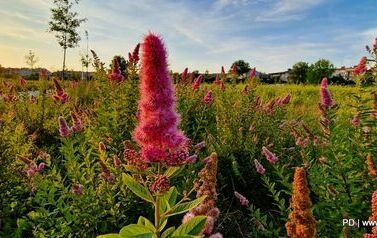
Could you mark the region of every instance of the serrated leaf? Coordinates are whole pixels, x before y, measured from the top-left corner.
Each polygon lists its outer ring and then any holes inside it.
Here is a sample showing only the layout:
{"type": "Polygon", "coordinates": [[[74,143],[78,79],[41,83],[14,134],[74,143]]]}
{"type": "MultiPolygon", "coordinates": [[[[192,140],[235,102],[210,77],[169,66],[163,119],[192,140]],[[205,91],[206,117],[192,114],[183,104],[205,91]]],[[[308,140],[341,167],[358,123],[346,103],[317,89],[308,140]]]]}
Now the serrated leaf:
{"type": "Polygon", "coordinates": [[[125,184],[133,193],[146,201],[153,203],[154,201],[153,197],[149,191],[148,189],[143,186],[133,178],[129,175],[124,173],[122,175],[122,179],[125,184]]]}
{"type": "Polygon", "coordinates": [[[208,217],[204,216],[197,216],[195,217],[194,217],[186,223],[183,224],[178,227],[174,232],[171,237],[174,238],[183,237],[187,237],[187,235],[196,236],[200,235],[205,225],[206,219],[208,217]]]}
{"type": "Polygon", "coordinates": [[[131,224],[122,228],[119,234],[122,238],[152,238],[153,234],[151,230],[144,226],[136,224],[131,224]]]}

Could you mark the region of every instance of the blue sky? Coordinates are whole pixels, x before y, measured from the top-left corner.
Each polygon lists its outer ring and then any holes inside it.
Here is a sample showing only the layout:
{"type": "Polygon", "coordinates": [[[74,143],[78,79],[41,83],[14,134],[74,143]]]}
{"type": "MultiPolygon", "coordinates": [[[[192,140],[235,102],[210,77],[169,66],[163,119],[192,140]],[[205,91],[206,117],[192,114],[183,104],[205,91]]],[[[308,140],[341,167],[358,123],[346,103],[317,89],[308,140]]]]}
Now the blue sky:
{"type": "MultiPolygon", "coordinates": [[[[218,72],[221,66],[230,67],[231,63],[238,59],[244,59],[260,71],[267,72],[283,71],[299,60],[313,62],[320,58],[328,58],[337,66],[351,66],[357,63],[360,57],[365,55],[365,45],[372,43],[377,34],[377,0],[205,0],[189,1],[177,0],[81,0],[77,10],[82,17],[89,18],[82,26],[79,32],[89,31],[89,47],[94,49],[104,62],[109,63],[114,54],[127,55],[148,31],[159,33],[165,40],[169,55],[170,68],[175,71],[181,71],[186,67],[203,71],[207,69],[211,72],[218,72]]],[[[61,69],[62,53],[52,33],[46,32],[52,0],[0,0],[0,64],[4,66],[25,66],[24,56],[31,48],[40,58],[38,65],[54,70],[61,69]]],[[[68,51],[67,67],[71,69],[81,69],[79,53],[86,47],[83,40],[79,47],[68,51]]]]}

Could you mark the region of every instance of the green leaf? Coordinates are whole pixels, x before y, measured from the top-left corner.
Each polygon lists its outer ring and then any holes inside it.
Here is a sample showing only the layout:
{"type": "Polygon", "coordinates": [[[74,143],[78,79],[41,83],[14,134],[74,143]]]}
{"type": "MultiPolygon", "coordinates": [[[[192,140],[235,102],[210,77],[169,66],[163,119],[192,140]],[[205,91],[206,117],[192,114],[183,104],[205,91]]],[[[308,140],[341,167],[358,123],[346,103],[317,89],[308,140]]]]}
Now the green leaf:
{"type": "Polygon", "coordinates": [[[154,200],[148,189],[146,188],[129,175],[124,173],[122,175],[122,179],[126,186],[135,194],[146,201],[153,203],[154,201],[154,200]]]}
{"type": "Polygon", "coordinates": [[[166,199],[171,207],[175,204],[177,198],[178,192],[176,188],[175,187],[171,187],[166,195],[166,199]]]}
{"type": "Polygon", "coordinates": [[[96,237],[98,238],[120,238],[122,237],[118,234],[104,234],[106,235],[100,235],[96,237]]]}
{"type": "Polygon", "coordinates": [[[172,210],[167,213],[167,216],[173,216],[175,215],[184,213],[191,209],[192,209],[199,205],[199,204],[203,202],[206,197],[207,196],[203,196],[201,197],[189,202],[185,202],[180,204],[173,207],[172,210]]]}
{"type": "Polygon", "coordinates": [[[151,230],[146,227],[142,225],[136,224],[131,224],[122,228],[119,234],[122,238],[152,238],[153,234],[151,230]]]}
{"type": "Polygon", "coordinates": [[[172,178],[179,174],[182,170],[183,170],[184,166],[181,166],[177,167],[170,167],[166,170],[164,174],[169,178],[172,178]]]}
{"type": "Polygon", "coordinates": [[[185,237],[187,235],[197,236],[200,235],[205,225],[206,219],[208,217],[204,216],[197,216],[188,221],[188,222],[181,225],[176,229],[172,235],[172,238],[183,237],[181,236],[185,237]]]}
{"type": "Polygon", "coordinates": [[[151,230],[153,232],[157,231],[156,230],[156,229],[151,221],[150,221],[146,218],[142,216],[140,216],[138,220],[138,223],[136,224],[144,226],[151,230]]]}
{"type": "Polygon", "coordinates": [[[178,192],[176,188],[175,187],[171,187],[168,192],[164,193],[160,200],[160,212],[163,213],[169,210],[173,206],[175,205],[178,194],[178,192]]]}
{"type": "Polygon", "coordinates": [[[175,230],[175,227],[171,227],[167,229],[162,233],[161,238],[166,238],[170,236],[175,230]]]}

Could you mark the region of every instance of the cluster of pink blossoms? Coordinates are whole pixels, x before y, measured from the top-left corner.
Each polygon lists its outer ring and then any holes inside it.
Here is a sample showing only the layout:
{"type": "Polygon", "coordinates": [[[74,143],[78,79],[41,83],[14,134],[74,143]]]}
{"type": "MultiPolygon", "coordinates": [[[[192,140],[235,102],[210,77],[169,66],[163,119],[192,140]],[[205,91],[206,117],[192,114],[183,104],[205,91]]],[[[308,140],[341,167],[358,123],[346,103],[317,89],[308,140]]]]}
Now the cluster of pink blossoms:
{"type": "Polygon", "coordinates": [[[278,161],[278,157],[264,146],[262,148],[262,152],[270,164],[274,164],[278,161]]]}
{"type": "Polygon", "coordinates": [[[140,88],[140,95],[138,124],[134,132],[134,139],[141,148],[140,153],[140,157],[145,163],[160,162],[170,165],[179,165],[191,162],[195,159],[188,154],[189,141],[178,127],[180,120],[179,115],[175,112],[176,102],[172,81],[169,77],[168,72],[166,51],[161,39],[157,35],[149,34],[144,39],[142,46],[143,53],[142,58],[140,76],[141,83],[140,88]]]}
{"type": "Polygon", "coordinates": [[[361,122],[361,116],[360,112],[357,112],[354,116],[351,121],[351,124],[354,126],[359,126],[361,122]]]}
{"type": "Polygon", "coordinates": [[[242,206],[244,206],[248,207],[249,205],[249,200],[241,194],[236,191],[234,193],[235,196],[238,200],[242,206]]]}
{"type": "Polygon", "coordinates": [[[140,59],[139,56],[140,43],[138,43],[135,48],[133,52],[131,53],[133,54],[129,53],[128,54],[128,62],[132,64],[136,65],[140,59]]]}
{"type": "Polygon", "coordinates": [[[76,195],[83,195],[84,186],[82,184],[76,183],[78,184],[74,184],[72,187],[72,193],[76,195]]]}
{"type": "Polygon", "coordinates": [[[254,78],[256,75],[256,68],[255,67],[251,69],[249,73],[249,78],[254,78]]]}
{"type": "MultiPolygon", "coordinates": [[[[205,167],[200,171],[199,176],[201,185],[197,192],[197,197],[207,196],[202,203],[185,214],[182,223],[186,223],[194,217],[196,216],[203,215],[207,216],[205,226],[203,232],[206,235],[210,236],[213,232],[215,222],[218,217],[220,213],[219,209],[216,206],[217,195],[216,191],[217,175],[217,169],[218,165],[217,156],[214,152],[211,156],[207,157],[204,161],[206,163],[205,167]]],[[[218,236],[211,236],[213,237],[217,237],[222,234],[215,234],[218,236]]]]}
{"type": "Polygon", "coordinates": [[[55,92],[52,96],[55,101],[63,103],[68,102],[69,98],[69,97],[66,91],[64,90],[56,79],[53,79],[55,87],[55,92]]]}
{"type": "Polygon", "coordinates": [[[334,104],[330,91],[328,89],[328,80],[327,78],[323,78],[321,82],[320,89],[320,102],[321,106],[325,107],[326,108],[332,107],[334,104]]]}
{"type": "Polygon", "coordinates": [[[59,132],[60,136],[65,137],[69,137],[72,132],[76,132],[75,133],[83,131],[84,129],[83,125],[81,120],[75,112],[71,111],[70,113],[72,122],[73,123],[72,127],[69,127],[65,119],[61,116],[59,116],[58,120],[59,128],[59,132]]]}
{"type": "Polygon", "coordinates": [[[208,105],[211,105],[213,103],[214,99],[213,93],[210,89],[209,91],[207,91],[203,99],[203,102],[208,105]]]}
{"type": "Polygon", "coordinates": [[[264,175],[266,171],[263,165],[256,159],[254,159],[254,163],[256,170],[259,174],[264,175]]]}
{"type": "Polygon", "coordinates": [[[44,162],[42,162],[38,164],[35,162],[27,158],[23,157],[18,157],[18,159],[22,160],[26,165],[25,171],[27,176],[29,177],[33,177],[36,174],[44,170],[44,169],[46,165],[44,162]]]}
{"type": "Polygon", "coordinates": [[[181,81],[179,82],[184,83],[188,83],[186,81],[188,74],[188,68],[186,67],[182,73],[181,76],[181,81]]]}
{"type": "Polygon", "coordinates": [[[124,80],[124,76],[123,76],[121,71],[120,68],[118,59],[115,57],[114,57],[112,65],[112,69],[108,76],[109,80],[112,82],[120,83],[121,82],[124,80]]]}
{"type": "Polygon", "coordinates": [[[199,88],[202,82],[203,78],[203,76],[201,75],[199,75],[194,82],[192,86],[194,91],[200,90],[199,89],[199,88]]]}
{"type": "Polygon", "coordinates": [[[367,57],[362,57],[359,62],[357,66],[353,69],[353,73],[356,75],[359,75],[365,73],[367,70],[367,65],[366,67],[367,61],[367,57]]]}

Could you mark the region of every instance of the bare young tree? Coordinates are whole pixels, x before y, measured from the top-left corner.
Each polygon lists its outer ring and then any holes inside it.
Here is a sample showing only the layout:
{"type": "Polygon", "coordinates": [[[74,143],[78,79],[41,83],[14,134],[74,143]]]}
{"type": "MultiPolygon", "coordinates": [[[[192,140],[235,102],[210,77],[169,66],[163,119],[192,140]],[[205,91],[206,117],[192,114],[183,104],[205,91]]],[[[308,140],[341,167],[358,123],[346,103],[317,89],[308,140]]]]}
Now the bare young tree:
{"type": "MultiPolygon", "coordinates": [[[[88,47],[89,38],[88,31],[85,31],[86,43],[86,49],[85,53],[80,53],[80,59],[82,66],[82,67],[86,69],[86,79],[89,79],[89,74],[88,70],[89,66],[92,62],[92,60],[89,55],[89,45],[88,47]]],[[[82,74],[83,76],[83,73],[82,74]]]]}
{"type": "Polygon", "coordinates": [[[63,55],[62,78],[65,79],[66,57],[66,52],[68,48],[72,48],[76,47],[81,39],[79,34],[78,29],[82,23],[86,21],[86,18],[79,18],[78,13],[73,11],[72,8],[76,2],[77,5],[80,0],[54,0],[54,7],[50,9],[51,13],[51,19],[49,22],[49,31],[55,33],[55,36],[59,44],[63,49],[64,52],[63,55]]]}
{"type": "Polygon", "coordinates": [[[29,50],[29,53],[25,55],[25,63],[32,69],[33,69],[35,65],[39,60],[39,59],[32,50],[29,50]]]}

